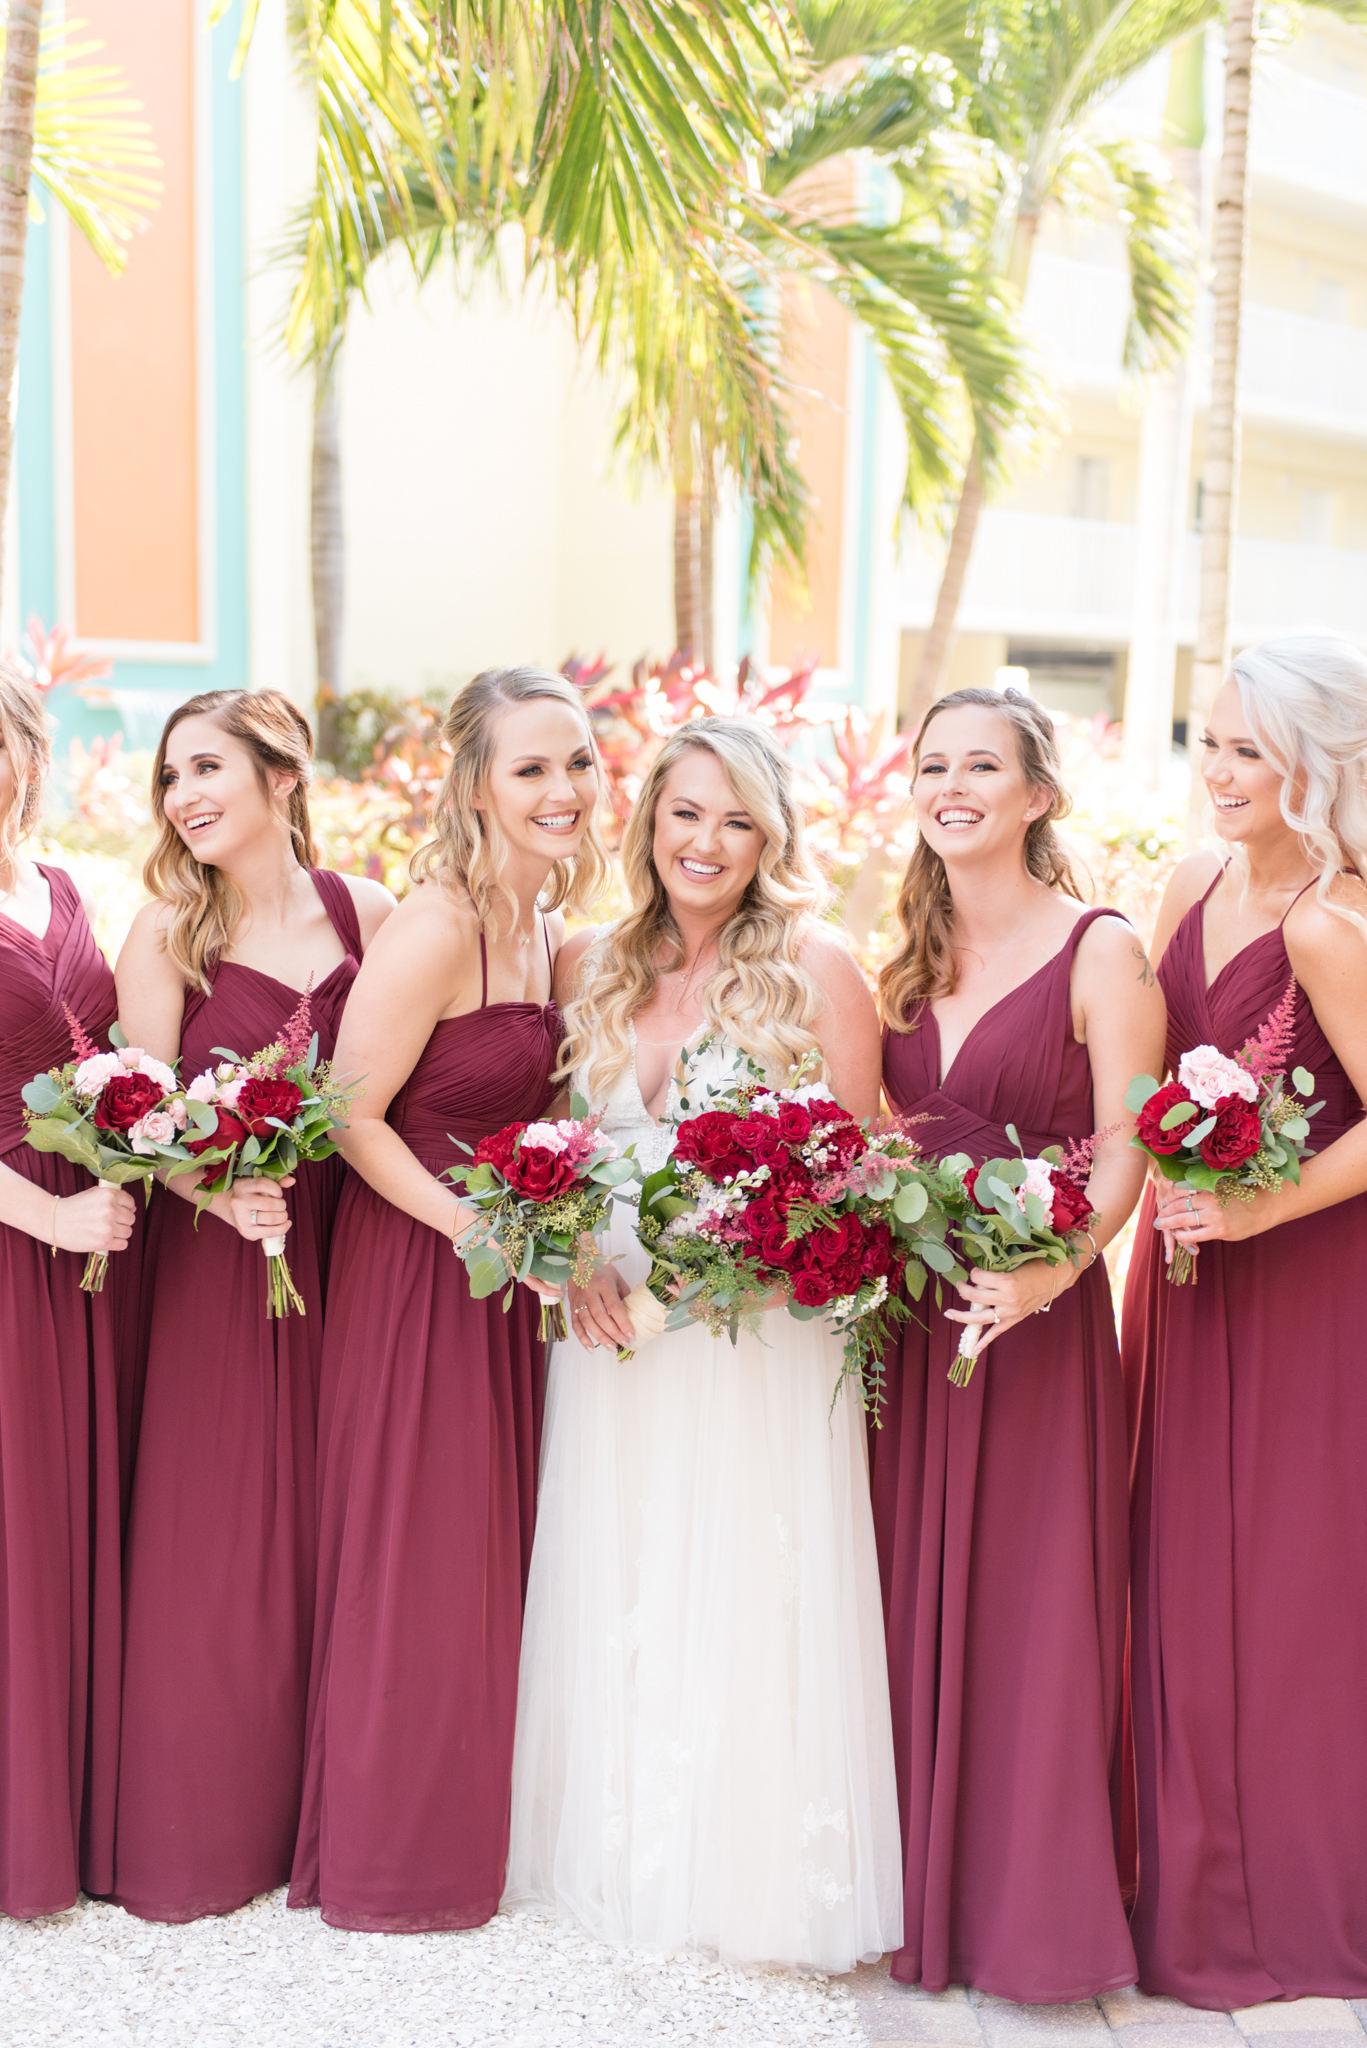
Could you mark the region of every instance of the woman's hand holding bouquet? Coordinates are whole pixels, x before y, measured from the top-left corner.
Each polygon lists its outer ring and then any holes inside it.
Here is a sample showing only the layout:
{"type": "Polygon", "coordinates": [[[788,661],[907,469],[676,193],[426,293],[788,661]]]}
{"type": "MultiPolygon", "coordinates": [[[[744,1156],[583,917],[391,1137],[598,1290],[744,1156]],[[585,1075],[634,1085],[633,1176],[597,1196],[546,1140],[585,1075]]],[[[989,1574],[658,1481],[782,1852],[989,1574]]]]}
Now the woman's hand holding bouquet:
{"type": "Polygon", "coordinates": [[[1324,1105],[1303,1100],[1313,1093],[1314,1079],[1303,1067],[1293,1070],[1289,1093],[1284,1065],[1290,1050],[1298,992],[1294,979],[1266,1023],[1230,1058],[1206,1044],[1182,1054],[1176,1079],[1162,1085],[1150,1075],[1135,1077],[1125,1101],[1138,1118],[1133,1144],[1147,1156],[1159,1177],[1175,1185],[1162,1192],[1157,1223],[1169,1240],[1168,1278],[1177,1285],[1194,1280],[1197,1245],[1181,1242],[1176,1234],[1185,1227],[1211,1229],[1233,1199],[1250,1205],[1259,1192],[1275,1192],[1286,1182],[1299,1183],[1301,1159],[1308,1153],[1309,1119],[1324,1105]],[[1200,1202],[1201,1195],[1214,1196],[1214,1204],[1200,1202]]]}
{"type": "Polygon", "coordinates": [[[969,1309],[947,1311],[947,1318],[965,1325],[948,1377],[956,1386],[967,1387],[979,1352],[999,1329],[1050,1305],[1061,1288],[1059,1276],[1039,1298],[1024,1267],[1077,1268],[1083,1249],[1076,1240],[1088,1234],[1096,1220],[1087,1190],[1095,1149],[1104,1133],[1068,1148],[1050,1147],[1039,1157],[1025,1158],[1015,1126],[1007,1125],[1007,1134],[1019,1149],[1016,1159],[994,1158],[975,1168],[966,1156],[956,1155],[941,1162],[942,1169],[960,1182],[955,1231],[966,1262],[973,1270],[959,1290],[971,1302],[969,1309]],[[990,1304],[981,1291],[981,1276],[1020,1273],[1021,1281],[990,1304]]]}
{"type": "MultiPolygon", "coordinates": [[[[452,1240],[469,1273],[471,1295],[480,1300],[506,1285],[505,1313],[512,1300],[513,1282],[535,1280],[558,1289],[571,1279],[582,1285],[600,1260],[593,1239],[620,1187],[638,1177],[632,1149],[622,1156],[599,1129],[600,1117],[587,1114],[587,1103],[575,1096],[570,1120],[513,1124],[481,1141],[470,1155],[470,1163],[453,1166],[444,1174],[461,1189],[460,1200],[477,1218],[452,1240]]],[[[566,1335],[559,1299],[542,1303],[541,1334],[543,1342],[566,1335]]]]}
{"type": "MultiPolygon", "coordinates": [[[[65,1010],[75,1058],[62,1067],[37,1076],[23,1088],[27,1142],[34,1151],[57,1154],[87,1168],[107,1188],[120,1188],[141,1182],[150,1199],[150,1179],[159,1172],[183,1172],[195,1167],[192,1149],[185,1141],[188,1120],[173,1069],[138,1048],[128,1046],[116,1024],[110,1031],[112,1050],[101,1054],[69,1008],[65,1010]]],[[[102,1292],[108,1268],[108,1249],[90,1249],[81,1284],[85,1292],[102,1292]]]]}
{"type": "MultiPolygon", "coordinates": [[[[186,1142],[186,1150],[195,1156],[203,1174],[195,1196],[197,1211],[208,1207],[217,1193],[231,1193],[240,1200],[244,1183],[288,1181],[299,1164],[319,1161],[337,1153],[332,1133],[345,1126],[343,1113],[356,1091],[339,1083],[328,1064],[318,1062],[318,1041],[310,1026],[310,991],[306,989],[280,1038],[247,1059],[224,1048],[213,1048],[222,1061],[187,1084],[183,1098],[187,1121],[196,1134],[186,1142]]],[[[268,1261],[267,1316],[307,1312],[286,1263],[284,1232],[261,1239],[268,1261]]]]}

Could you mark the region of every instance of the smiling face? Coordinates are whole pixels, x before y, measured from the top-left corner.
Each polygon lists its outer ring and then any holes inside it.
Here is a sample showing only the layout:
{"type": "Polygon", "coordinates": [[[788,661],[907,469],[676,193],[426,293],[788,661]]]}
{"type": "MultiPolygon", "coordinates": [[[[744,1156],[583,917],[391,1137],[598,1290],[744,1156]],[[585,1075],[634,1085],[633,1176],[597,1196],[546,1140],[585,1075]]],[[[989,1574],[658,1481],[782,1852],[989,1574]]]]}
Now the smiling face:
{"type": "Polygon", "coordinates": [[[1279,808],[1284,775],[1268,758],[1252,734],[1236,681],[1229,676],[1219,689],[1199,744],[1200,771],[1214,806],[1215,829],[1221,840],[1249,844],[1291,834],[1279,808]]]}
{"type": "Polygon", "coordinates": [[[945,861],[986,860],[1012,853],[1019,858],[1028,824],[1049,811],[1050,792],[1026,782],[1011,722],[985,706],[961,705],[935,716],[926,729],[913,788],[913,800],[922,837],[945,861]]]}
{"type": "Polygon", "coordinates": [[[765,841],[763,833],[737,797],[718,757],[707,746],[689,745],[663,779],[655,812],[652,843],[653,863],[675,912],[703,918],[719,929],[738,908],[758,868],[765,841]]]}
{"type": "Polygon", "coordinates": [[[184,718],[167,736],[160,795],[167,820],[201,863],[230,870],[261,843],[263,835],[283,836],[289,844],[288,797],[299,779],[292,773],[267,769],[264,781],[257,757],[249,746],[225,731],[213,715],[201,714],[184,718]]]}
{"type": "Polygon", "coordinates": [[[541,861],[567,859],[575,855],[601,794],[598,772],[585,722],[569,705],[550,697],[512,705],[500,715],[494,732],[493,753],[484,785],[474,807],[491,812],[504,836],[510,854],[530,856],[541,861]]]}

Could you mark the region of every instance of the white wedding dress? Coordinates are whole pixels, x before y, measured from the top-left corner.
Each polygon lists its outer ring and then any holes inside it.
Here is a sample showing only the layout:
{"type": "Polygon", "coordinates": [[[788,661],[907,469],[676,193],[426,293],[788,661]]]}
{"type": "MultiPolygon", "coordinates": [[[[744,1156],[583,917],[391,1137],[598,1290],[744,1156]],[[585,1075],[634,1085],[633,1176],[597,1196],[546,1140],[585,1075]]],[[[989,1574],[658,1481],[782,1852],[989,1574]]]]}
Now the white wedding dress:
{"type": "MultiPolygon", "coordinates": [[[[797,1322],[778,1309],[735,1346],[697,1326],[642,1344],[630,1362],[562,1340],[550,1354],[541,1485],[523,1640],[514,1763],[507,1903],[540,1907],[608,1942],[842,1972],[901,1944],[901,1852],[879,1582],[869,1497],[864,1415],[848,1382],[831,1410],[843,1346],[821,1321],[797,1322]]],[[[674,1133],[648,1115],[637,1083],[634,1060],[606,1101],[603,1129],[653,1172],[667,1157],[674,1133]]],[[[615,1206],[607,1247],[633,1286],[648,1270],[628,1205],[615,1206]]],[[[724,1041],[712,1041],[689,1068],[690,1099],[729,1080],[736,1058],[724,1041]]],[[[679,1115],[677,1078],[665,1114],[679,1115]]]]}

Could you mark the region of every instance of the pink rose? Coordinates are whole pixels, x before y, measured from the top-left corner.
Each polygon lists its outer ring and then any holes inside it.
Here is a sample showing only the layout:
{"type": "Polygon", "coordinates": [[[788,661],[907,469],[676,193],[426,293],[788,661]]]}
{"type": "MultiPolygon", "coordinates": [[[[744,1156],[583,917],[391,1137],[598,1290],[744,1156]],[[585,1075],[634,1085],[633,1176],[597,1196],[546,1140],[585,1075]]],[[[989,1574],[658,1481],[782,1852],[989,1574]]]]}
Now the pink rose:
{"type": "Polygon", "coordinates": [[[1258,1086],[1250,1073],[1210,1045],[1201,1045],[1185,1053],[1179,1062],[1178,1081],[1206,1111],[1216,1110],[1220,1103],[1233,1096],[1251,1103],[1257,1100],[1258,1086]]]}
{"type": "Polygon", "coordinates": [[[213,1072],[207,1071],[191,1081],[185,1091],[186,1097],[190,1100],[202,1103],[211,1103],[215,1098],[217,1083],[213,1072]]]}
{"type": "Polygon", "coordinates": [[[145,1115],[129,1129],[128,1134],[133,1151],[150,1156],[158,1145],[166,1145],[173,1142],[177,1134],[176,1125],[171,1115],[164,1111],[157,1110],[145,1115]]]}

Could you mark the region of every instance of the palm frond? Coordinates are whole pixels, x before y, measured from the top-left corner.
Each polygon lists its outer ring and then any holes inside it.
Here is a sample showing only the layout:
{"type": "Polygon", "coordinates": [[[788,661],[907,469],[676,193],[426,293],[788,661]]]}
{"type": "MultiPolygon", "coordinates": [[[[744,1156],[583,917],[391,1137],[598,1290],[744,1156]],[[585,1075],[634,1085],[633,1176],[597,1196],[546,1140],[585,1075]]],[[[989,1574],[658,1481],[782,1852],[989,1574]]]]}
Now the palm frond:
{"type": "Polygon", "coordinates": [[[146,215],[156,207],[161,188],[155,174],[161,168],[138,102],[128,95],[127,81],[118,66],[90,61],[104,48],[98,41],[77,41],[82,24],[70,22],[43,26],[34,125],[33,173],[61,205],[112,274],[127,267],[129,239],[146,225],[146,215]]]}
{"type": "Polygon", "coordinates": [[[1123,359],[1127,371],[1145,373],[1162,367],[1184,354],[1190,342],[1199,270],[1198,236],[1189,197],[1164,154],[1139,137],[1083,135],[1059,168],[1056,189],[1060,196],[1113,206],[1125,239],[1131,290],[1131,310],[1123,359]]]}
{"type": "Polygon", "coordinates": [[[785,192],[798,178],[836,158],[867,150],[885,156],[918,155],[955,112],[954,73],[946,58],[904,53],[876,59],[848,80],[832,87],[817,87],[791,101],[773,125],[763,167],[763,190],[772,197],[785,192]]]}

